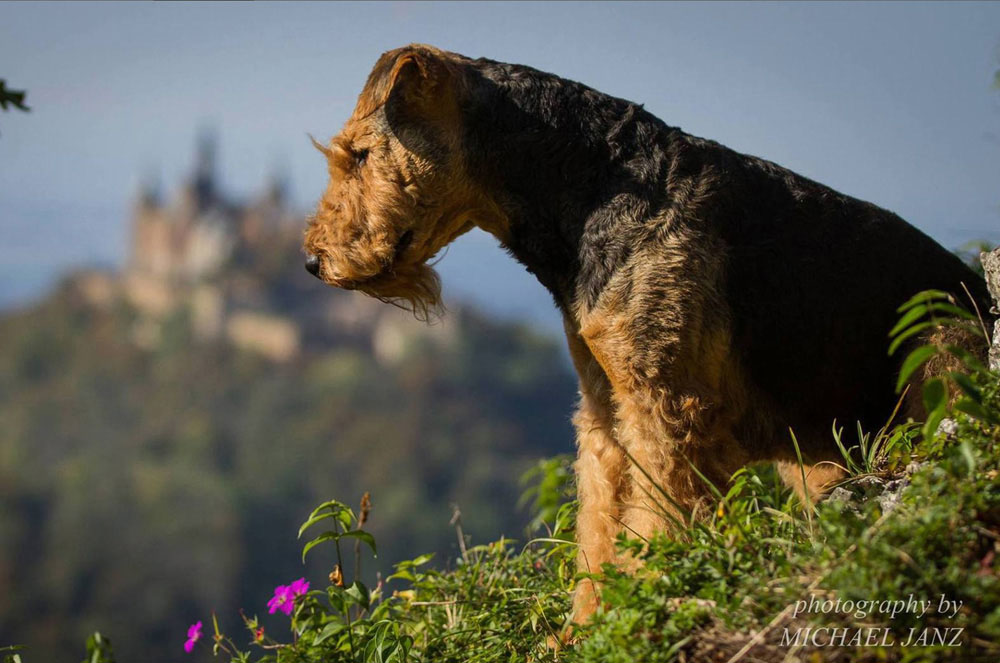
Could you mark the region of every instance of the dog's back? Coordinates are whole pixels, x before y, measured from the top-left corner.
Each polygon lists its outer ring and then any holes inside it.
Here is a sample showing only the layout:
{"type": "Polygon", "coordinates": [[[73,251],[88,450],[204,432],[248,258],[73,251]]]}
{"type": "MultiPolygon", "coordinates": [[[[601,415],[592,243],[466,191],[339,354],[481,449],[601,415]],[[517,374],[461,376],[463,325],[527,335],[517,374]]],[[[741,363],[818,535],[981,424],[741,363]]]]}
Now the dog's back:
{"type": "MultiPolygon", "coordinates": [[[[899,317],[897,308],[920,290],[937,289],[951,293],[957,301],[988,316],[989,296],[982,278],[935,241],[891,212],[840,193],[769,162],[737,153],[712,142],[692,138],[692,147],[723,167],[712,209],[704,218],[723,239],[725,246],[726,293],[730,309],[734,350],[755,389],[758,405],[774,412],[773,433],[786,435],[789,426],[804,438],[830,440],[829,427],[834,420],[852,430],[858,421],[868,431],[884,425],[898,398],[894,388],[901,361],[920,338],[888,355],[889,332],[899,317]]],[[[911,395],[918,403],[920,397],[918,388],[911,395]]]]}

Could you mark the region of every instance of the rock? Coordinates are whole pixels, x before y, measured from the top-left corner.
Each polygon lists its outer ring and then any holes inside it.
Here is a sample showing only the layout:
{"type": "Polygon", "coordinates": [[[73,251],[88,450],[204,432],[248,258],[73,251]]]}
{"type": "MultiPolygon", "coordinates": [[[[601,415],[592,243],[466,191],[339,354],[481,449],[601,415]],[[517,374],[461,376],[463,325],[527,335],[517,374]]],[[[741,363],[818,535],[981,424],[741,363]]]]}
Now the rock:
{"type": "Polygon", "coordinates": [[[901,492],[910,484],[908,477],[905,476],[901,478],[887,482],[883,493],[879,494],[876,498],[881,508],[883,513],[887,513],[899,505],[901,492]]]}
{"type": "MultiPolygon", "coordinates": [[[[992,311],[993,315],[1000,315],[1000,247],[990,252],[981,253],[980,258],[986,277],[987,286],[993,299],[994,305],[992,311]]],[[[993,337],[989,357],[989,363],[990,369],[996,371],[1000,370],[1000,324],[996,324],[993,333],[993,337]]]]}
{"type": "Polygon", "coordinates": [[[937,435],[943,435],[950,438],[956,434],[958,427],[957,423],[955,420],[948,418],[943,418],[940,423],[937,430],[937,435]]]}
{"type": "Polygon", "coordinates": [[[857,479],[854,484],[864,489],[868,493],[884,490],[885,481],[874,475],[865,475],[857,479]]]}
{"type": "Polygon", "coordinates": [[[827,497],[827,500],[833,502],[843,502],[848,503],[852,501],[853,495],[850,491],[842,487],[836,487],[831,491],[827,497]]]}

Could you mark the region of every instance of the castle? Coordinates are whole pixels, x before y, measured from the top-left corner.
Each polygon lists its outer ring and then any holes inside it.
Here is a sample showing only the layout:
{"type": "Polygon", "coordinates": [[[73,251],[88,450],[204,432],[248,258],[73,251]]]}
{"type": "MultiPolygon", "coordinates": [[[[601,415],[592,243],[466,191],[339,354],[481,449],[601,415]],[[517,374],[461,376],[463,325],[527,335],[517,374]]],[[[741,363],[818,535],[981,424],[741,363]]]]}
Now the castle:
{"type": "Polygon", "coordinates": [[[175,283],[191,283],[213,277],[237,252],[251,252],[261,247],[261,243],[280,235],[299,230],[301,218],[286,207],[284,185],[278,180],[273,181],[263,196],[245,206],[227,200],[216,185],[216,140],[207,132],[199,138],[194,172],[180,189],[175,200],[169,205],[163,204],[156,186],[144,185],[134,206],[128,271],[175,283]]]}
{"type": "Polygon", "coordinates": [[[323,350],[337,344],[364,345],[381,361],[390,363],[404,356],[415,340],[450,344],[463,313],[431,328],[420,324],[404,313],[359,294],[335,290],[308,276],[302,268],[301,241],[305,218],[290,207],[283,183],[275,178],[260,195],[243,204],[223,194],[216,177],[216,140],[207,132],[198,139],[194,170],[168,203],[154,185],[142,186],[131,209],[129,251],[122,274],[114,275],[90,271],[77,274],[73,280],[83,299],[102,307],[122,298],[137,312],[131,338],[142,347],[154,347],[160,342],[165,322],[175,315],[184,315],[195,338],[205,342],[222,341],[277,361],[289,361],[312,347],[323,350]]]}

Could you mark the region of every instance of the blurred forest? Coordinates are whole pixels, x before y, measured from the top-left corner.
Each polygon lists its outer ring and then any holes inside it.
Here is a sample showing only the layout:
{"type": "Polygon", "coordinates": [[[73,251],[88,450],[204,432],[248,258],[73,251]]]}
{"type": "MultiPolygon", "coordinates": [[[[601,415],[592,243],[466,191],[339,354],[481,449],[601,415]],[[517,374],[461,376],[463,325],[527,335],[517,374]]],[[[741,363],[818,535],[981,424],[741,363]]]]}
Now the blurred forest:
{"type": "MultiPolygon", "coordinates": [[[[53,293],[29,308],[4,313],[0,326],[0,644],[25,644],[24,661],[78,661],[85,636],[97,628],[110,637],[121,661],[193,660],[180,650],[186,626],[217,611],[223,626],[235,630],[238,609],[267,618],[265,605],[275,586],[302,576],[321,582],[330,571],[331,561],[317,553],[304,569],[294,533],[315,504],[331,498],[354,502],[369,490],[374,504],[369,527],[379,539],[379,557],[364,566],[368,579],[416,551],[438,551],[437,564],[445,567],[457,554],[456,532],[449,526],[453,502],[461,508],[463,530],[474,539],[521,535],[528,516],[515,510],[519,475],[537,459],[571,448],[569,415],[576,386],[556,342],[515,324],[495,322],[468,310],[453,311],[455,330],[447,343],[422,342],[417,336],[389,361],[380,361],[369,343],[332,340],[310,346],[286,361],[276,361],[221,339],[200,341],[191,329],[190,310],[180,305],[162,319],[154,342],[135,343],[135,328],[144,315],[121,296],[96,306],[80,294],[79,281],[68,277],[53,293]]],[[[304,312],[335,298],[362,298],[323,287],[302,270],[296,245],[284,251],[269,250],[270,262],[242,257],[246,267],[227,264],[227,272],[265,284],[272,301],[304,312]]]]}

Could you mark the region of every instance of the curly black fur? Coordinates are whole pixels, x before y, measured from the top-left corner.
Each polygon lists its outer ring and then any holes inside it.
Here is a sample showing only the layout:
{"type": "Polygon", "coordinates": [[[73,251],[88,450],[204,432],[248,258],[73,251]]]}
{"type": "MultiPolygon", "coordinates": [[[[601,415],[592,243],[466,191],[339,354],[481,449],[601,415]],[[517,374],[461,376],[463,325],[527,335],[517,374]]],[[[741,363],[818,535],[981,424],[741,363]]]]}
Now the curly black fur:
{"type": "Polygon", "coordinates": [[[671,127],[636,104],[529,67],[480,59],[467,61],[464,106],[465,147],[471,173],[488,190],[501,192],[512,227],[507,249],[544,283],[566,315],[578,299],[592,306],[615,271],[625,268],[634,249],[663,228],[663,219],[710,239],[724,265],[726,302],[735,352],[764,399],[782,416],[780,425],[809,431],[834,420],[880,426],[895,401],[893,386],[902,352],[889,358],[887,333],[897,318],[896,308],[916,292],[931,288],[946,290],[968,304],[967,287],[982,312],[990,308],[983,280],[946,249],[893,213],[838,192],[761,158],[745,155],[671,127]]]}

